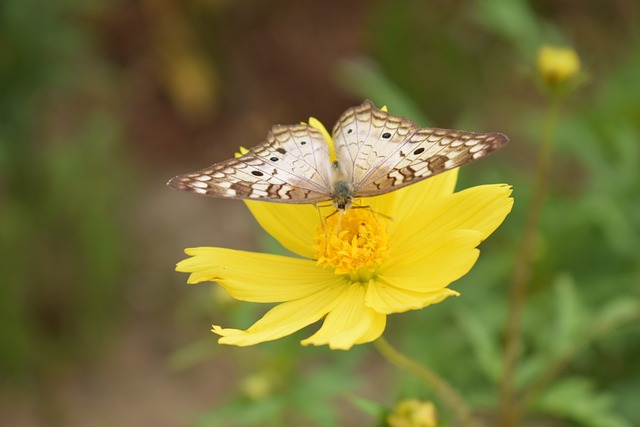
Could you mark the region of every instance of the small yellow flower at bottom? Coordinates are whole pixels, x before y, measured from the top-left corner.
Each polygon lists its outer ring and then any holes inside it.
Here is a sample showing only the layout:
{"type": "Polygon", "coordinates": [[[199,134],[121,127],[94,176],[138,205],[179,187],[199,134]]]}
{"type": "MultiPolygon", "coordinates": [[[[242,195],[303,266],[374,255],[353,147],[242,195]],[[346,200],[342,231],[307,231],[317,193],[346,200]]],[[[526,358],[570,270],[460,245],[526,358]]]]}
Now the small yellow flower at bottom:
{"type": "Polygon", "coordinates": [[[388,415],[386,420],[389,427],[437,427],[437,418],[435,405],[429,401],[420,401],[416,399],[403,400],[395,407],[393,412],[388,415]]]}
{"type": "Polygon", "coordinates": [[[423,308],[460,294],[447,286],[470,271],[480,254],[477,246],[501,224],[512,208],[511,187],[504,184],[478,186],[454,193],[458,170],[454,169],[423,181],[380,196],[360,199],[359,206],[332,214],[332,208],[320,209],[312,205],[295,205],[249,201],[245,202],[260,225],[286,248],[297,254],[300,258],[208,247],[185,249],[190,257],[177,264],[178,271],[191,273],[187,283],[215,281],[235,299],[259,303],[278,303],[247,330],[224,328],[215,324],[211,330],[220,336],[219,343],[240,346],[248,346],[286,336],[323,319],[322,326],[312,335],[302,341],[303,345],[327,345],[332,349],[349,349],[354,345],[374,341],[384,332],[387,315],[423,308]]]}
{"type": "Polygon", "coordinates": [[[273,394],[277,387],[278,383],[274,376],[265,372],[253,374],[243,379],[240,383],[240,389],[243,395],[252,400],[261,400],[273,394]]]}

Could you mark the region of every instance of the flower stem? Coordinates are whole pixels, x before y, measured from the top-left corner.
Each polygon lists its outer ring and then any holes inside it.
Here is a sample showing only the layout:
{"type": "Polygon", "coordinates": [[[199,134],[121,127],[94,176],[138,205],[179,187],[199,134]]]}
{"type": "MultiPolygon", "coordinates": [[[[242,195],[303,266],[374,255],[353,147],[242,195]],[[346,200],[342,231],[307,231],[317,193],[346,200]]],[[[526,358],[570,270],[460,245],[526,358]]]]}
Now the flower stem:
{"type": "Polygon", "coordinates": [[[516,405],[514,381],[519,357],[523,310],[526,296],[527,286],[530,280],[538,227],[541,213],[547,191],[553,143],[556,128],[559,105],[558,97],[552,97],[546,116],[542,133],[535,178],[534,187],[523,234],[522,243],[517,256],[514,272],[511,283],[511,291],[506,325],[503,362],[503,372],[501,382],[501,403],[500,414],[502,427],[513,427],[519,425],[523,410],[516,405]]]}
{"type": "Polygon", "coordinates": [[[379,352],[391,363],[414,374],[430,387],[434,389],[458,420],[461,426],[473,426],[474,424],[471,411],[468,405],[460,395],[449,383],[425,366],[420,364],[399,352],[393,347],[389,343],[383,336],[373,342],[379,352]]]}

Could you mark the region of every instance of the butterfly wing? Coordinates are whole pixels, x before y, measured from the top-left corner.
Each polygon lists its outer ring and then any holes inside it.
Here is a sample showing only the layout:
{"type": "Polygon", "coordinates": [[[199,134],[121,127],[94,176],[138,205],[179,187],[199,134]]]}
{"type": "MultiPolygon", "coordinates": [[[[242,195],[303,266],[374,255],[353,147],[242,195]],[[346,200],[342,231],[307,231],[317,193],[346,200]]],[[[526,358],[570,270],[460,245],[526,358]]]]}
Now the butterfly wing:
{"type": "Polygon", "coordinates": [[[349,109],[343,113],[334,127],[333,136],[337,159],[354,184],[362,183],[370,173],[381,166],[392,155],[399,145],[419,129],[415,122],[400,116],[394,116],[376,108],[370,101],[366,101],[362,104],[349,109]]]}
{"type": "Polygon", "coordinates": [[[412,121],[400,116],[395,116],[376,108],[369,100],[359,106],[351,108],[343,114],[333,130],[337,160],[342,163],[352,179],[355,197],[369,197],[385,193],[408,185],[437,174],[466,164],[483,157],[507,144],[508,140],[505,135],[498,133],[477,133],[435,128],[420,128],[412,121]]]}
{"type": "Polygon", "coordinates": [[[258,199],[266,201],[289,203],[314,203],[330,200],[330,182],[328,177],[329,163],[329,152],[327,144],[320,132],[305,124],[284,126],[275,125],[268,134],[266,141],[254,147],[240,157],[214,164],[197,172],[176,176],[168,182],[169,186],[182,190],[209,196],[239,199],[258,199]]]}

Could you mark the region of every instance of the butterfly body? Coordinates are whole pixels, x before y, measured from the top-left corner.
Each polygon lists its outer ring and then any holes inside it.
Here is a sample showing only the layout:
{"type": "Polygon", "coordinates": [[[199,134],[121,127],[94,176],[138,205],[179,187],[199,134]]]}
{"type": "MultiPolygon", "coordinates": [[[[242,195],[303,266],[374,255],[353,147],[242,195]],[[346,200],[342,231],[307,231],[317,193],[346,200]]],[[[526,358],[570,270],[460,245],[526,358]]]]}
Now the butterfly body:
{"type": "Polygon", "coordinates": [[[484,157],[507,144],[507,137],[499,133],[476,133],[434,128],[420,128],[412,121],[376,108],[371,102],[366,101],[359,106],[350,108],[340,117],[333,130],[334,157],[328,142],[319,130],[307,124],[273,126],[266,140],[239,157],[214,164],[197,172],[176,176],[167,184],[178,189],[208,196],[299,204],[315,204],[331,200],[336,209],[348,210],[355,199],[383,194],[484,157]]]}
{"type": "Polygon", "coordinates": [[[354,191],[352,183],[339,162],[336,160],[331,163],[331,170],[330,174],[332,185],[330,196],[333,204],[335,208],[346,211],[350,208],[353,202],[354,191]]]}

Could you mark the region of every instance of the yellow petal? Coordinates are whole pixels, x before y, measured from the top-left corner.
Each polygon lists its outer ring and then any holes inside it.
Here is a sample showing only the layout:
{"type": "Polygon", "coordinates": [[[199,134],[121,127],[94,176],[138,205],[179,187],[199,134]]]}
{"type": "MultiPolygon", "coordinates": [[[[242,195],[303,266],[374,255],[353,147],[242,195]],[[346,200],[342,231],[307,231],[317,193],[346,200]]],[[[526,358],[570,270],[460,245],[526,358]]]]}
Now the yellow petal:
{"type": "Polygon", "coordinates": [[[480,231],[483,235],[482,240],[486,239],[504,220],[507,214],[511,211],[513,204],[513,199],[509,197],[511,193],[511,187],[505,184],[476,186],[438,199],[422,210],[416,211],[397,222],[393,242],[398,247],[404,246],[406,241],[431,236],[432,238],[455,229],[468,229],[480,231]]]}
{"type": "Polygon", "coordinates": [[[396,211],[397,203],[397,193],[403,190],[397,190],[379,196],[356,199],[354,202],[354,206],[361,206],[370,208],[373,213],[377,214],[381,214],[388,218],[395,220],[397,217],[396,211]]]}
{"type": "Polygon", "coordinates": [[[309,117],[309,125],[319,131],[323,136],[329,146],[330,160],[332,163],[336,158],[334,142],[332,137],[322,123],[314,117],[309,117]]]}
{"type": "Polygon", "coordinates": [[[315,334],[301,342],[302,345],[324,345],[328,344],[331,349],[349,350],[353,345],[372,341],[378,338],[384,330],[386,323],[386,316],[375,311],[365,306],[364,301],[366,292],[364,286],[359,283],[353,283],[340,297],[336,307],[331,310],[325,319],[321,328],[315,334]]]}
{"type": "Polygon", "coordinates": [[[191,272],[188,283],[198,283],[204,281],[217,281],[234,299],[256,302],[279,302],[293,300],[313,295],[325,288],[345,283],[345,279],[336,275],[331,271],[319,268],[314,261],[275,255],[257,253],[220,248],[201,247],[184,250],[191,257],[178,263],[176,270],[182,272],[191,272]]]}
{"type": "Polygon", "coordinates": [[[329,142],[333,139],[323,124],[317,119],[313,117],[309,117],[309,125],[317,130],[323,135],[324,139],[329,142]]]}
{"type": "Polygon", "coordinates": [[[216,325],[212,325],[212,332],[221,336],[218,343],[242,346],[253,345],[262,342],[274,340],[291,334],[319,320],[335,307],[345,289],[344,285],[334,285],[321,290],[315,294],[301,299],[280,304],[268,311],[264,316],[245,331],[234,329],[225,329],[216,325]]]}
{"type": "Polygon", "coordinates": [[[395,191],[378,196],[360,199],[357,204],[363,206],[369,206],[376,213],[381,213],[391,218],[396,221],[402,221],[413,212],[425,212],[434,201],[442,197],[453,193],[456,183],[458,175],[458,168],[456,168],[395,191]]]}
{"type": "Polygon", "coordinates": [[[452,289],[445,288],[431,292],[421,292],[399,288],[379,278],[375,282],[368,287],[365,301],[367,306],[378,312],[386,314],[397,313],[424,308],[429,305],[438,303],[450,296],[457,296],[460,294],[452,289]]]}
{"type": "Polygon", "coordinates": [[[456,168],[451,170],[398,190],[396,197],[396,219],[400,221],[408,217],[414,212],[424,212],[429,209],[431,204],[442,197],[450,195],[453,193],[457,181],[459,168],[456,168]]]}
{"type": "Polygon", "coordinates": [[[313,258],[315,254],[313,247],[313,239],[320,224],[321,215],[316,206],[307,204],[302,205],[292,204],[271,203],[252,201],[245,201],[247,206],[263,229],[289,250],[304,257],[313,258]]]}
{"type": "Polygon", "coordinates": [[[241,157],[246,154],[249,150],[246,148],[242,146],[239,146],[239,148],[238,152],[234,153],[234,157],[237,158],[241,157]]]}
{"type": "Polygon", "coordinates": [[[386,325],[386,320],[387,316],[381,313],[374,310],[366,310],[367,315],[371,317],[370,326],[366,332],[354,343],[357,344],[361,344],[375,341],[377,339],[382,335],[385,329],[386,325]]]}
{"type": "Polygon", "coordinates": [[[396,287],[418,292],[431,292],[439,290],[447,286],[467,273],[475,263],[479,255],[479,250],[475,248],[481,242],[482,233],[472,230],[455,230],[446,234],[442,234],[436,239],[422,238],[418,235],[412,245],[407,245],[391,255],[379,269],[378,276],[382,281],[392,284],[396,287]]]}

